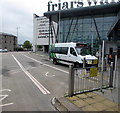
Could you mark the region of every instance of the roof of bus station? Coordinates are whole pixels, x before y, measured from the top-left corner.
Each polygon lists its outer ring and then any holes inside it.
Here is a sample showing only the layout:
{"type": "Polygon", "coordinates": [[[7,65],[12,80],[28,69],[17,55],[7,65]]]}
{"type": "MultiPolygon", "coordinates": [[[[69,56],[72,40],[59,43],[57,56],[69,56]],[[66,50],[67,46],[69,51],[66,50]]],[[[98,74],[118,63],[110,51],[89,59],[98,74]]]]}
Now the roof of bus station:
{"type": "Polygon", "coordinates": [[[120,8],[120,2],[118,2],[116,3],[107,4],[103,5],[89,6],[87,7],[73,8],[65,10],[51,11],[46,12],[45,11],[44,16],[49,17],[49,16],[58,15],[60,14],[60,18],[76,17],[85,16],[92,16],[96,15],[109,14],[117,14],[119,12],[120,8]]]}

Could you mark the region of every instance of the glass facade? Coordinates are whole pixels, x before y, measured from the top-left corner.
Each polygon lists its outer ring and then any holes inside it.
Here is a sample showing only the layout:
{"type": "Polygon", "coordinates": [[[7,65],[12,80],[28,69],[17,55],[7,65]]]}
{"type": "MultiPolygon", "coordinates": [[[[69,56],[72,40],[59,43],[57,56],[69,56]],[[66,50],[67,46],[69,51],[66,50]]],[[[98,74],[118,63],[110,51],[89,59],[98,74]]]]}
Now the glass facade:
{"type": "Polygon", "coordinates": [[[103,15],[95,16],[94,18],[89,16],[87,17],[79,17],[69,18],[65,18],[60,20],[60,27],[59,38],[59,42],[63,43],[64,42],[76,42],[85,43],[91,46],[91,47],[98,48],[99,43],[99,41],[100,43],[98,34],[99,31],[100,39],[102,40],[106,40],[108,39],[107,34],[110,29],[110,28],[114,22],[116,17],[117,16],[113,14],[111,15],[103,15]],[[97,30],[96,28],[97,25],[97,30]],[[98,30],[98,32],[97,31],[98,30]]]}

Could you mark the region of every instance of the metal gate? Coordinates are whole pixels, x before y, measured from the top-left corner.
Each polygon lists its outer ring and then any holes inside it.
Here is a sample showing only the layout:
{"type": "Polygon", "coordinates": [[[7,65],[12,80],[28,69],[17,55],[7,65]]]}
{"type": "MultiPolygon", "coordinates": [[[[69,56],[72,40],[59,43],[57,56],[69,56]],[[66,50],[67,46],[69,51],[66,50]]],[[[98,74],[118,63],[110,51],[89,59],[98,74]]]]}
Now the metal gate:
{"type": "Polygon", "coordinates": [[[102,73],[98,67],[93,67],[77,68],[73,68],[72,64],[70,67],[69,74],[70,74],[69,81],[69,96],[72,96],[74,94],[83,93],[97,90],[105,88],[108,88],[110,85],[111,87],[111,85],[113,81],[113,76],[112,78],[113,74],[113,66],[109,66],[109,65],[105,67],[104,66],[104,70],[102,73]]]}

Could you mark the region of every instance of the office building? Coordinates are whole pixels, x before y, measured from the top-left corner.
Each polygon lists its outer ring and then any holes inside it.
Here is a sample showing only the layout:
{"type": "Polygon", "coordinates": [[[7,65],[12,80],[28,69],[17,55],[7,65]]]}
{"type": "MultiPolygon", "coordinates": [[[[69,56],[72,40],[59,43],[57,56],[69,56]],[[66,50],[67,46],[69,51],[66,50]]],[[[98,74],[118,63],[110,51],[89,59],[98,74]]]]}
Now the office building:
{"type": "Polygon", "coordinates": [[[9,51],[14,51],[16,49],[17,45],[17,37],[13,35],[6,33],[0,33],[0,49],[7,49],[9,51]]]}
{"type": "Polygon", "coordinates": [[[35,13],[33,16],[33,52],[39,51],[40,48],[38,47],[42,47],[41,50],[42,48],[44,52],[48,52],[49,46],[51,44],[55,42],[55,40],[52,33],[52,35],[48,32],[52,30],[53,29],[49,29],[49,19],[45,17],[41,16],[37,16],[35,13]],[[50,37],[52,38],[49,38],[50,37]]]}

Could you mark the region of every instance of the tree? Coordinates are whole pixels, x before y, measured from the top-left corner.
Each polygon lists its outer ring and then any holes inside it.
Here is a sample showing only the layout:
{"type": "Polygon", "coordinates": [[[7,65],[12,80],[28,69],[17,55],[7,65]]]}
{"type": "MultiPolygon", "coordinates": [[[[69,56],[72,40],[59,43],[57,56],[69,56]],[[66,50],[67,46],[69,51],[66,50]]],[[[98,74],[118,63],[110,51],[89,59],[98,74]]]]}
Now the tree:
{"type": "Polygon", "coordinates": [[[23,48],[28,50],[32,48],[32,43],[31,45],[30,41],[27,40],[27,42],[26,40],[23,44],[23,48]]]}

